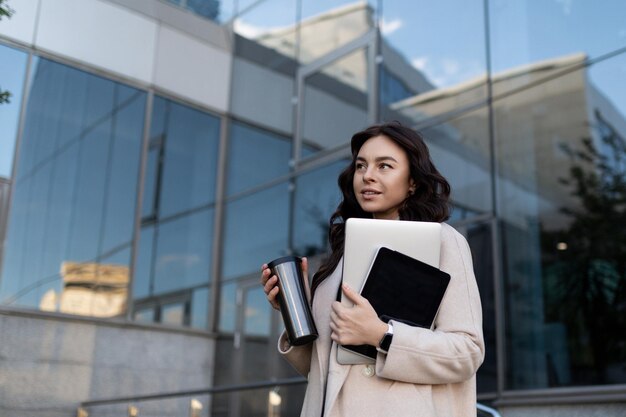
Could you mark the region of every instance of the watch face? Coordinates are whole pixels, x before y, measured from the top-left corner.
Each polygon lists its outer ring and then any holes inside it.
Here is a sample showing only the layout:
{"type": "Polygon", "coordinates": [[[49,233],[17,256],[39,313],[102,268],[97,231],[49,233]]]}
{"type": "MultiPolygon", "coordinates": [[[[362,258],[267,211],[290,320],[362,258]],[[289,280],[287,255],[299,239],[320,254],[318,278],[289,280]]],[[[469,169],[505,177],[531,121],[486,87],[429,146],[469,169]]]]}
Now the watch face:
{"type": "Polygon", "coordinates": [[[388,351],[392,340],[393,335],[391,334],[385,334],[380,345],[380,348],[385,351],[388,351]]]}

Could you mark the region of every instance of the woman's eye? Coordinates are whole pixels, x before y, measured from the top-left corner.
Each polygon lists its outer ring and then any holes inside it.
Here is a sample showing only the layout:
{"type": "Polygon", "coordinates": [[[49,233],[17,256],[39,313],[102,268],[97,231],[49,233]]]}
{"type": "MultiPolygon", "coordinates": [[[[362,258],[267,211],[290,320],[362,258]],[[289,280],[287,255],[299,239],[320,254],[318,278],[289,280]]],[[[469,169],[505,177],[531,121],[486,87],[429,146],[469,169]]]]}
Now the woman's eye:
{"type": "Polygon", "coordinates": [[[380,168],[385,169],[391,168],[391,165],[390,165],[386,163],[382,163],[380,166],[380,168]]]}
{"type": "Polygon", "coordinates": [[[361,170],[365,168],[365,165],[361,163],[357,163],[355,166],[357,170],[361,170]]]}

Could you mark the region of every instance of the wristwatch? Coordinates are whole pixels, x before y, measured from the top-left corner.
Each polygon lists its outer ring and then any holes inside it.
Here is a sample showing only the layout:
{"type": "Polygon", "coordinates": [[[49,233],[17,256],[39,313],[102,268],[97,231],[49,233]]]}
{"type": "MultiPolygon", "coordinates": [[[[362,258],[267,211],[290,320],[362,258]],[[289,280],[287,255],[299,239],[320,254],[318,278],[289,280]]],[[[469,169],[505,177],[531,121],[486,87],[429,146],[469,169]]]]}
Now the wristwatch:
{"type": "Polygon", "coordinates": [[[382,338],[379,343],[378,350],[382,352],[383,353],[387,353],[390,347],[391,342],[393,337],[393,328],[392,323],[388,323],[388,329],[384,336],[382,338]]]}

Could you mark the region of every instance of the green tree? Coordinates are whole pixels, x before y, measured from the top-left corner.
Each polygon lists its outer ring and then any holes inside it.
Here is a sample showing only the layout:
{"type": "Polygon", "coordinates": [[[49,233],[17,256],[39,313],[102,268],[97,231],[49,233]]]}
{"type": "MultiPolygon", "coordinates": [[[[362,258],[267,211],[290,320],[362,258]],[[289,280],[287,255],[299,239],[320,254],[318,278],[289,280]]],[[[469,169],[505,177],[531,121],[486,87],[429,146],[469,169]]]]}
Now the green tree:
{"type": "MultiPolygon", "coordinates": [[[[0,21],[4,18],[10,18],[14,12],[8,5],[6,0],[0,0],[0,21]]],[[[3,91],[0,87],[0,104],[4,103],[8,103],[10,101],[11,93],[8,91],[3,91]]]]}
{"type": "Polygon", "coordinates": [[[626,360],[626,142],[616,130],[606,124],[598,117],[600,141],[596,142],[589,138],[583,138],[581,148],[562,147],[572,160],[568,178],[561,179],[561,183],[570,189],[579,204],[574,208],[561,208],[562,213],[571,219],[566,229],[554,232],[544,232],[542,237],[544,258],[544,291],[547,321],[562,323],[566,325],[571,366],[574,371],[572,382],[612,383],[609,369],[626,360]],[[561,250],[555,250],[558,244],[561,250]]]}

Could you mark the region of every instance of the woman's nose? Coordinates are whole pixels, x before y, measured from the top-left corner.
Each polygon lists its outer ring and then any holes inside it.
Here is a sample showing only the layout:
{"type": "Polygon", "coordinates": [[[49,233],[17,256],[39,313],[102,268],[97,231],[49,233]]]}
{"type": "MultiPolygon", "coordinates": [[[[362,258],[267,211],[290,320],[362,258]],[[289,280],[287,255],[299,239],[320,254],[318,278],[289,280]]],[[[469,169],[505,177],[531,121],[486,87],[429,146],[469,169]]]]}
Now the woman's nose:
{"type": "Polygon", "coordinates": [[[371,182],[375,180],[373,169],[368,167],[365,171],[363,175],[363,181],[366,182],[371,182]]]}

